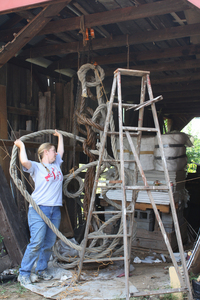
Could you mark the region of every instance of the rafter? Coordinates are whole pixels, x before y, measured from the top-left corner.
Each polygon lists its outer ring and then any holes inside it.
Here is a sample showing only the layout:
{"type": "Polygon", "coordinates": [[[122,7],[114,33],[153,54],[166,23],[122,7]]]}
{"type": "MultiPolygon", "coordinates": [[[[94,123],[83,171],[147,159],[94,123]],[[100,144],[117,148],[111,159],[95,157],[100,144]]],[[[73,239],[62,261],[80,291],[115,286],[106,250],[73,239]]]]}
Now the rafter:
{"type": "MultiPolygon", "coordinates": [[[[132,6],[98,13],[90,14],[84,16],[84,24],[85,28],[87,28],[115,23],[152,17],[157,15],[161,15],[174,12],[175,11],[182,11],[190,9],[190,5],[183,0],[165,0],[141,5],[136,7],[132,6]]],[[[39,35],[52,34],[74,30],[79,30],[81,22],[81,17],[75,17],[71,18],[63,19],[51,22],[47,25],[38,33],[39,35]]],[[[11,30],[0,31],[0,41],[8,41],[10,37],[12,37],[13,33],[17,33],[22,28],[15,28],[11,30]]]]}
{"type": "MultiPolygon", "coordinates": [[[[133,35],[129,36],[129,45],[154,42],[172,39],[182,38],[192,36],[200,35],[200,23],[192,24],[184,26],[173,27],[165,29],[159,30],[155,30],[148,32],[144,32],[136,33],[133,35]]],[[[83,51],[83,42],[71,42],[73,43],[58,44],[50,46],[36,47],[31,50],[31,57],[49,56],[63,54],[79,52],[83,51]]],[[[102,38],[93,40],[92,45],[93,50],[105,49],[109,48],[127,46],[127,37],[123,35],[121,36],[116,36],[111,39],[102,38]]],[[[25,50],[20,56],[27,58],[30,58],[30,50],[25,50]]],[[[88,45],[85,50],[87,52],[88,45]]]]}
{"type": "MultiPolygon", "coordinates": [[[[173,71],[182,70],[195,69],[200,68],[200,60],[192,59],[194,60],[177,61],[164,63],[159,62],[154,64],[150,64],[140,65],[130,66],[130,69],[141,70],[146,70],[151,72],[151,74],[154,74],[158,72],[173,71]]],[[[106,77],[107,76],[113,76],[113,74],[116,68],[111,68],[107,70],[105,70],[106,77]]]]}
{"type": "Polygon", "coordinates": [[[1,49],[0,54],[0,68],[20,50],[38,33],[51,19],[54,16],[62,10],[70,0],[69,0],[63,3],[51,5],[46,7],[32,20],[18,33],[12,41],[8,43],[1,49]]]}
{"type": "MultiPolygon", "coordinates": [[[[85,15],[84,22],[85,28],[89,28],[95,26],[105,25],[115,23],[151,17],[158,15],[162,15],[176,11],[183,11],[191,8],[190,5],[181,0],[164,0],[137,6],[138,7],[134,6],[117,9],[93,14],[85,15]]],[[[80,29],[81,16],[80,17],[72,18],[49,23],[41,32],[40,34],[51,34],[57,31],[62,31],[80,29]]]]}
{"type": "MultiPolygon", "coordinates": [[[[151,60],[167,58],[182,57],[200,54],[200,44],[196,45],[193,45],[177,47],[166,49],[161,49],[152,51],[134,52],[130,52],[129,57],[129,62],[133,62],[136,63],[140,61],[144,61],[151,60]]],[[[99,65],[108,65],[113,64],[126,63],[127,61],[127,53],[120,53],[118,54],[98,56],[95,56],[94,59],[99,65]]],[[[53,71],[54,70],[58,68],[61,64],[63,69],[68,68],[77,68],[78,64],[77,55],[71,53],[72,57],[68,55],[65,57],[59,60],[54,62],[48,66],[48,69],[53,71]]],[[[183,64],[183,69],[185,64],[187,64],[185,61],[183,64]]],[[[154,65],[154,71],[156,67],[157,69],[157,65],[154,65]]],[[[165,63],[169,64],[170,67],[170,63],[165,63]]],[[[146,64],[144,67],[146,68],[146,64]]],[[[130,67],[133,68],[135,67],[130,67]]]]}
{"type": "MultiPolygon", "coordinates": [[[[182,75],[166,76],[165,77],[153,76],[151,74],[151,81],[152,85],[155,84],[155,85],[162,84],[164,85],[170,83],[174,83],[187,82],[187,83],[200,80],[200,76],[199,72],[197,72],[195,73],[182,75]]],[[[123,84],[124,87],[127,87],[133,85],[140,85],[140,80],[135,79],[133,83],[133,80],[126,80],[123,84]]]]}

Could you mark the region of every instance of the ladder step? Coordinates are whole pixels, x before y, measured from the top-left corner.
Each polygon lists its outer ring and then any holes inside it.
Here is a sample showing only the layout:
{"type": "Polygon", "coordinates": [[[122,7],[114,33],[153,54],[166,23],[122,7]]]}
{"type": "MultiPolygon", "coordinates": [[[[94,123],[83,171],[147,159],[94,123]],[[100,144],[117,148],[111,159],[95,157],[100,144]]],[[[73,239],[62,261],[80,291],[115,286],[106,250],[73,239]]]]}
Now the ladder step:
{"type": "Polygon", "coordinates": [[[137,105],[137,106],[136,108],[134,104],[132,107],[129,107],[125,110],[127,111],[131,109],[135,109],[133,110],[136,111],[144,107],[151,105],[153,103],[157,102],[164,99],[163,98],[161,95],[157,97],[150,100],[144,102],[137,105]]]}
{"type": "Polygon", "coordinates": [[[148,71],[136,70],[132,70],[128,69],[118,68],[114,73],[120,72],[122,76],[123,75],[134,76],[140,77],[150,74],[150,72],[148,71]]]}
{"type": "Polygon", "coordinates": [[[162,185],[164,186],[125,186],[125,189],[128,190],[169,190],[168,186],[162,185]]]}
{"type": "MultiPolygon", "coordinates": [[[[138,106],[138,104],[132,104],[122,103],[122,107],[129,108],[137,108],[138,106]]],[[[113,103],[113,107],[118,107],[119,105],[119,103],[113,103]]]]}
{"type": "MultiPolygon", "coordinates": [[[[121,211],[93,211],[92,214],[116,214],[121,213],[121,211]]],[[[130,210],[129,210],[125,212],[127,213],[125,214],[130,214],[134,212],[130,210]]]]}
{"type": "Polygon", "coordinates": [[[110,186],[106,186],[98,185],[97,188],[101,188],[103,191],[106,187],[107,190],[107,188],[112,189],[121,189],[121,185],[110,186]]]}
{"type": "Polygon", "coordinates": [[[134,109],[135,111],[147,106],[151,105],[153,103],[157,102],[164,99],[163,98],[162,96],[158,96],[158,97],[152,99],[144,102],[144,103],[139,104],[138,107],[137,107],[134,109]]]}
{"type": "Polygon", "coordinates": [[[156,128],[142,127],[134,127],[126,126],[122,126],[122,129],[125,131],[143,131],[154,132],[158,132],[158,129],[156,128]]]}
{"type": "Polygon", "coordinates": [[[95,259],[91,259],[87,258],[89,259],[83,261],[83,263],[99,262],[102,263],[100,262],[109,261],[117,261],[124,260],[124,257],[112,257],[110,258],[103,258],[97,259],[93,260],[95,259]]]}
{"type": "MultiPolygon", "coordinates": [[[[109,159],[105,159],[101,161],[104,162],[119,162],[120,164],[121,160],[109,159]]],[[[134,160],[124,160],[124,162],[129,162],[136,163],[136,161],[134,160]]],[[[119,152],[120,152],[120,151],[119,150],[119,152]]]]}
{"type": "MultiPolygon", "coordinates": [[[[106,134],[111,135],[118,135],[121,133],[117,132],[114,132],[108,131],[108,133],[106,134]]],[[[131,132],[130,135],[133,136],[138,136],[139,134],[139,132],[131,132]]],[[[123,136],[126,137],[126,135],[127,134],[123,133],[123,136]]],[[[135,127],[131,127],[129,128],[133,128],[135,127]]],[[[130,129],[133,130],[135,129],[130,129]]]]}
{"type": "Polygon", "coordinates": [[[122,183],[122,180],[98,180],[99,183],[110,183],[111,184],[122,183]]]}
{"type": "MultiPolygon", "coordinates": [[[[112,239],[119,238],[123,238],[124,235],[122,234],[116,235],[118,234],[109,235],[105,234],[107,235],[102,235],[94,236],[96,235],[90,236],[88,236],[88,239],[99,239],[114,238],[112,239]]],[[[127,237],[131,237],[130,234],[127,234],[127,237]]]]}

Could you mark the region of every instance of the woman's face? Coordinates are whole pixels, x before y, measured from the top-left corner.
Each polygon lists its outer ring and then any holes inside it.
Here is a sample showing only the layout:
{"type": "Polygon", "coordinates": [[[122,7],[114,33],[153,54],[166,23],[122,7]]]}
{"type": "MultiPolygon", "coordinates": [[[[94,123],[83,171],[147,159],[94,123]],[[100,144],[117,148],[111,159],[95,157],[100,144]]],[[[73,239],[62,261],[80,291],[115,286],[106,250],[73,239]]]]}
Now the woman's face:
{"type": "Polygon", "coordinates": [[[53,146],[47,151],[49,163],[53,163],[55,161],[56,157],[57,154],[54,146],[53,146]]]}

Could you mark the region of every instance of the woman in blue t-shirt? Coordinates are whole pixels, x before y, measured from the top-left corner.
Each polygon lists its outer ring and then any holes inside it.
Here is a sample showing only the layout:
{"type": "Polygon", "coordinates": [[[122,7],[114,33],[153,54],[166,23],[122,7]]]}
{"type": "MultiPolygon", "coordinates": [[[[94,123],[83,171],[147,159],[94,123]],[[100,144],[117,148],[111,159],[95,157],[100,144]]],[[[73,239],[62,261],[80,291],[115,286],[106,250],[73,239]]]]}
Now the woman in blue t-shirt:
{"type": "MultiPolygon", "coordinates": [[[[57,153],[55,147],[55,146],[49,143],[45,143],[40,146],[38,150],[38,154],[39,162],[32,161],[28,160],[24,143],[20,139],[16,140],[14,144],[20,149],[19,158],[25,172],[29,172],[35,183],[35,189],[32,194],[33,199],[43,212],[57,228],[59,228],[61,217],[60,206],[62,206],[62,188],[63,176],[60,167],[64,151],[63,136],[56,129],[54,135],[58,137],[58,142],[57,153]]],[[[18,281],[23,285],[31,284],[31,280],[30,277],[32,268],[36,260],[37,260],[35,271],[39,278],[46,280],[50,280],[53,276],[47,272],[48,262],[52,252],[52,248],[56,240],[56,235],[48,226],[30,204],[28,214],[28,222],[30,233],[30,241],[24,254],[19,271],[18,281]]]]}

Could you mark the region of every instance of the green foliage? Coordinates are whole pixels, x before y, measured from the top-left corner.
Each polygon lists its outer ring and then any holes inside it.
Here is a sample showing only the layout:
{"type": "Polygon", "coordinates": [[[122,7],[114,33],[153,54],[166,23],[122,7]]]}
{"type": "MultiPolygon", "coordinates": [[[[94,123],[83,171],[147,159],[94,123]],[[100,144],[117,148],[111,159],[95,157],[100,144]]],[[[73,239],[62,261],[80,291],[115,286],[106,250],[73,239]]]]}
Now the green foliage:
{"type": "Polygon", "coordinates": [[[192,126],[190,122],[186,127],[184,131],[185,132],[193,137],[194,141],[193,142],[193,147],[187,147],[186,152],[186,154],[188,158],[187,172],[190,173],[195,173],[196,171],[197,165],[195,164],[200,164],[200,139],[196,136],[198,135],[194,135],[192,131],[192,126]]]}
{"type": "Polygon", "coordinates": [[[200,275],[200,274],[194,274],[192,271],[189,275],[189,278],[191,282],[193,279],[196,280],[197,280],[197,279],[200,275]]]}

